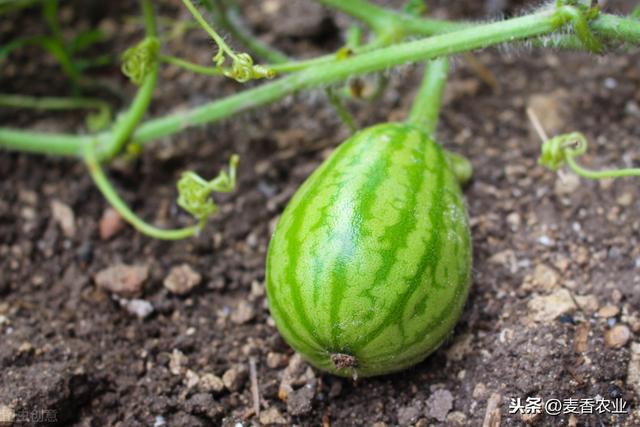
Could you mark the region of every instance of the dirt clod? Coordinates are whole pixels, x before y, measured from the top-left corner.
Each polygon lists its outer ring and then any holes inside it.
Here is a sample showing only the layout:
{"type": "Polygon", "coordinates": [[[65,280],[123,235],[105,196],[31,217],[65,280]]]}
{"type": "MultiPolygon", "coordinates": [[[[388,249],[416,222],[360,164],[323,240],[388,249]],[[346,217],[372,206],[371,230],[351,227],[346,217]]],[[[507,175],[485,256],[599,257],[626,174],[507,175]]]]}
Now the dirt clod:
{"type": "Polygon", "coordinates": [[[206,373],[201,376],[198,385],[198,389],[204,392],[219,393],[223,391],[225,386],[223,380],[219,377],[211,373],[206,373]]]}
{"type": "Polygon", "coordinates": [[[269,368],[274,369],[280,368],[286,366],[288,362],[288,357],[284,354],[273,352],[269,352],[267,355],[266,363],[269,368]]]}
{"type": "Polygon", "coordinates": [[[273,407],[261,412],[259,418],[261,424],[266,425],[286,425],[287,421],[277,408],[273,407]]]}
{"type": "Polygon", "coordinates": [[[315,394],[315,385],[308,384],[298,389],[293,391],[288,394],[287,403],[287,412],[293,416],[300,416],[309,413],[312,409],[312,400],[315,394]]]}
{"type": "Polygon", "coordinates": [[[55,199],[51,201],[51,205],[52,217],[60,227],[66,237],[71,238],[75,236],[76,231],[75,216],[73,210],[66,204],[59,200],[55,199]]]}
{"type": "Polygon", "coordinates": [[[548,296],[537,296],[529,301],[528,306],[533,319],[538,322],[548,322],[553,320],[559,316],[566,313],[571,313],[576,310],[576,305],[569,291],[565,289],[561,289],[548,296]]]}
{"type": "Polygon", "coordinates": [[[124,220],[118,212],[112,207],[108,207],[103,213],[100,219],[99,226],[99,232],[101,240],[108,240],[114,236],[124,228],[125,224],[124,220]]]}
{"type": "Polygon", "coordinates": [[[95,275],[94,280],[98,287],[123,297],[132,297],[140,295],[142,292],[144,284],[148,277],[149,273],[149,267],[145,265],[133,265],[117,264],[100,271],[95,275]]]}
{"type": "Polygon", "coordinates": [[[428,416],[442,422],[446,420],[448,414],[451,410],[453,406],[453,401],[454,399],[452,393],[448,390],[436,390],[429,398],[426,403],[428,416]]]}
{"type": "Polygon", "coordinates": [[[397,413],[398,420],[399,425],[410,425],[415,423],[419,419],[422,414],[423,410],[423,405],[421,401],[415,401],[407,405],[402,407],[398,409],[398,415],[397,413]]]}
{"type": "Polygon", "coordinates": [[[243,300],[238,303],[236,309],[232,313],[230,317],[232,322],[236,324],[244,324],[249,322],[256,316],[255,310],[252,304],[247,301],[243,300]]]}
{"type": "Polygon", "coordinates": [[[197,272],[188,264],[182,264],[172,268],[163,283],[165,288],[166,288],[172,293],[179,295],[186,295],[201,282],[201,275],[197,272]]]}
{"type": "Polygon", "coordinates": [[[224,372],[222,379],[225,387],[230,391],[240,391],[244,386],[248,378],[248,371],[247,367],[243,364],[236,364],[224,372]]]}

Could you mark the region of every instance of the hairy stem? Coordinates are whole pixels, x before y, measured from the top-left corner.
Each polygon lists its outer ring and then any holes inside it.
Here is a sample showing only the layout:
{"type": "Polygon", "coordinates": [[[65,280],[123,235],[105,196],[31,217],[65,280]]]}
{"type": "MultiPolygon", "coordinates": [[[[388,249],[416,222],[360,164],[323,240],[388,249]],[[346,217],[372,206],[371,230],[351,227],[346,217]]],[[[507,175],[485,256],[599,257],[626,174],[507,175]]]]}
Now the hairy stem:
{"type": "MultiPolygon", "coordinates": [[[[132,142],[143,143],[178,132],[186,128],[211,122],[275,101],[300,90],[323,86],[346,79],[352,76],[384,70],[394,66],[416,61],[421,61],[487,47],[492,45],[526,39],[552,33],[560,28],[567,21],[560,18],[550,9],[530,15],[493,23],[484,24],[419,40],[400,43],[366,52],[344,59],[336,59],[310,67],[261,85],[186,111],[177,112],[142,123],[131,136],[132,142]]],[[[81,145],[87,141],[97,138],[101,141],[108,141],[111,137],[110,133],[93,136],[56,135],[0,128],[0,147],[55,154],[81,154],[81,145]]],[[[640,44],[640,23],[636,20],[602,14],[591,22],[592,28],[602,36],[632,44],[640,44]]]]}
{"type": "Polygon", "coordinates": [[[154,238],[165,240],[178,240],[190,237],[196,234],[199,230],[199,226],[194,226],[177,229],[162,229],[149,224],[135,214],[120,197],[104,172],[100,166],[100,162],[96,157],[91,142],[87,146],[85,154],[85,163],[90,174],[94,182],[104,197],[123,218],[141,233],[154,238]]]}
{"type": "Polygon", "coordinates": [[[417,125],[423,129],[435,139],[442,99],[448,75],[449,67],[449,61],[447,57],[443,57],[432,60],[426,65],[423,80],[415,99],[407,122],[417,125]]]}
{"type": "MultiPolygon", "coordinates": [[[[101,145],[98,152],[101,159],[108,159],[117,155],[129,140],[131,135],[144,115],[151,101],[158,77],[159,68],[158,61],[154,61],[151,71],[145,77],[135,96],[129,109],[119,118],[111,132],[112,136],[109,140],[107,144],[101,145]]],[[[157,33],[153,8],[153,4],[151,0],[141,0],[145,29],[147,37],[156,37],[157,33]]]]}

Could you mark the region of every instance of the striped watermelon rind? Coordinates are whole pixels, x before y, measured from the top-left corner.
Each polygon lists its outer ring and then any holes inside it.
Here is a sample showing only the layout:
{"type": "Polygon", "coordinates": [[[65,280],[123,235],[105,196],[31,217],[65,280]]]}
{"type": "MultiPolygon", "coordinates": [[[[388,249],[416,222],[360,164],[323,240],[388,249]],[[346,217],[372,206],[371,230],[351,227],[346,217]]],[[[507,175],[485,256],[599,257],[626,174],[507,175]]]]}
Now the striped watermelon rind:
{"type": "Polygon", "coordinates": [[[405,123],[386,123],[364,129],[345,141],[303,184],[290,201],[277,225],[269,246],[266,271],[266,286],[270,312],[285,340],[316,367],[337,375],[366,377],[399,371],[421,361],[436,349],[451,332],[465,304],[470,280],[472,256],[468,219],[462,193],[444,150],[419,128],[405,123]]]}

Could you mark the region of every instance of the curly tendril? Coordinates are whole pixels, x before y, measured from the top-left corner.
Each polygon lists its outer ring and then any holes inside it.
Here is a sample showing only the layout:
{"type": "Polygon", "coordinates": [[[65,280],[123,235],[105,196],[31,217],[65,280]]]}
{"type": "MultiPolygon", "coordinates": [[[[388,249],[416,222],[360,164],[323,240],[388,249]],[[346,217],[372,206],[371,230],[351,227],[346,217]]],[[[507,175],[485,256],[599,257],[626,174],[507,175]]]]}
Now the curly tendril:
{"type": "Polygon", "coordinates": [[[551,170],[556,171],[567,163],[567,158],[570,157],[572,158],[577,157],[585,153],[587,148],[588,143],[586,138],[582,133],[576,132],[572,132],[554,137],[543,142],[541,149],[541,155],[538,161],[539,164],[546,167],[551,170]]]}
{"type": "Polygon", "coordinates": [[[275,77],[276,73],[272,70],[262,65],[255,65],[252,57],[247,53],[236,53],[224,40],[206,20],[191,0],[183,0],[183,3],[191,13],[200,26],[209,34],[216,44],[218,48],[218,52],[214,55],[212,59],[216,66],[222,71],[225,76],[232,78],[241,83],[254,79],[267,78],[269,79],[275,77]],[[231,59],[232,63],[231,68],[223,68],[227,56],[231,59]]]}
{"type": "Polygon", "coordinates": [[[229,172],[221,171],[217,177],[209,181],[204,179],[195,173],[190,171],[184,172],[177,184],[179,195],[177,202],[179,206],[192,215],[198,220],[201,229],[209,217],[217,211],[217,206],[211,197],[211,192],[230,192],[235,189],[236,181],[236,173],[239,157],[235,154],[231,156],[229,163],[229,172]]]}
{"type": "Polygon", "coordinates": [[[603,51],[604,47],[601,41],[593,33],[589,25],[589,21],[597,18],[600,13],[600,7],[597,5],[594,6],[588,5],[579,0],[556,0],[556,15],[560,19],[558,27],[570,21],[577,37],[588,50],[594,53],[599,53],[603,51]]]}
{"type": "Polygon", "coordinates": [[[160,47],[160,41],[155,37],[147,37],[136,45],[127,49],[122,56],[122,72],[135,84],[140,86],[143,82],[145,77],[150,73],[158,59],[158,55],[160,47]]]}
{"type": "Polygon", "coordinates": [[[261,65],[254,65],[252,57],[247,53],[241,53],[237,54],[234,54],[233,61],[231,69],[224,70],[224,75],[237,81],[243,83],[253,79],[267,78],[268,79],[274,78],[276,74],[273,70],[261,65]]]}
{"type": "Polygon", "coordinates": [[[574,132],[554,137],[543,142],[541,151],[541,155],[538,161],[540,165],[544,166],[552,170],[557,170],[565,164],[569,166],[574,173],[585,178],[592,179],[617,178],[621,177],[640,176],[640,168],[632,168],[595,171],[587,169],[579,165],[575,159],[587,152],[588,144],[588,140],[581,132],[574,132]]]}

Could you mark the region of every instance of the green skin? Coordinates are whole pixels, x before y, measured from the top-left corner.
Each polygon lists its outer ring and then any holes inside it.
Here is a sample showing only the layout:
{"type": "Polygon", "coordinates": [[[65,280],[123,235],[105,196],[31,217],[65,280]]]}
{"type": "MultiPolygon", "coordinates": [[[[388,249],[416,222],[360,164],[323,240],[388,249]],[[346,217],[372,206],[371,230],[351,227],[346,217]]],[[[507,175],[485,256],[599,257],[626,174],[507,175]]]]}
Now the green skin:
{"type": "Polygon", "coordinates": [[[386,374],[401,370],[422,361],[448,337],[459,317],[467,297],[472,263],[472,254],[468,219],[459,183],[450,156],[421,129],[407,123],[386,123],[362,130],[343,143],[305,182],[293,197],[282,215],[270,243],[267,260],[266,285],[270,311],[285,340],[316,367],[340,376],[363,377],[386,374]]]}

